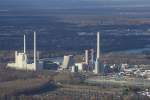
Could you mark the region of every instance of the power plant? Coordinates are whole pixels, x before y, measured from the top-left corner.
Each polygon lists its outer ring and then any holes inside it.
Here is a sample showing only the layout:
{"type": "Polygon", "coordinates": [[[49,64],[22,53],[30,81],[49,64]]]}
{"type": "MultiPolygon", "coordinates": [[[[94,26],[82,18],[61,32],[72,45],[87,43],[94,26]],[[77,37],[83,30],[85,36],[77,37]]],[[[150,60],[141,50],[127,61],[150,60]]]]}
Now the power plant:
{"type": "MultiPolygon", "coordinates": [[[[86,50],[85,49],[84,61],[80,62],[75,62],[75,60],[73,55],[66,55],[65,54],[64,59],[61,66],[60,65],[60,70],[62,70],[67,69],[72,71],[70,72],[77,72],[77,71],[81,72],[85,72],[89,71],[94,73],[95,74],[99,74],[100,72],[100,34],[98,31],[97,36],[97,46],[96,61],[94,59],[94,49],[86,50]]],[[[43,61],[40,61],[39,58],[39,53],[37,57],[36,35],[36,32],[34,32],[34,42],[33,49],[34,47],[33,59],[33,63],[28,63],[32,61],[29,61],[29,60],[27,56],[26,47],[26,35],[24,35],[24,52],[21,52],[19,54],[17,50],[15,53],[15,63],[8,63],[7,66],[11,68],[23,70],[30,70],[35,71],[44,69],[43,68],[43,61]],[[38,61],[37,59],[38,56],[38,61]]]]}
{"type": "MultiPolygon", "coordinates": [[[[83,72],[92,71],[96,74],[99,74],[100,72],[100,34],[98,31],[97,36],[97,47],[96,62],[94,59],[94,49],[86,50],[85,49],[84,61],[80,62],[75,62],[74,56],[72,55],[65,55],[62,64],[59,68],[62,70],[67,69],[72,71],[70,72],[78,72],[76,71],[83,72]]],[[[43,70],[44,66],[43,61],[39,60],[39,53],[37,53],[36,35],[36,32],[34,32],[33,47],[34,50],[33,55],[33,60],[29,60],[27,56],[26,43],[26,36],[24,33],[24,48],[23,52],[21,52],[15,51],[15,62],[13,63],[9,63],[8,62],[7,67],[21,70],[30,70],[32,71],[43,70]]]]}
{"type": "Polygon", "coordinates": [[[15,63],[8,63],[7,67],[8,67],[21,70],[30,70],[35,71],[44,69],[43,68],[43,62],[42,61],[38,61],[37,63],[37,58],[36,53],[37,55],[36,48],[36,32],[34,32],[34,57],[33,55],[34,59],[34,62],[32,63],[28,63],[31,61],[28,61],[28,59],[26,51],[26,35],[24,35],[24,52],[22,53],[18,53],[18,51],[15,51],[15,63]]]}
{"type": "MultiPolygon", "coordinates": [[[[100,58],[101,55],[100,50],[101,49],[100,46],[100,34],[98,31],[96,35],[97,36],[96,46],[96,54],[94,54],[94,49],[86,49],[83,55],[79,55],[82,59],[77,60],[75,55],[65,55],[62,62],[57,66],[59,66],[59,70],[56,71],[68,72],[67,71],[74,73],[86,73],[90,75],[93,74],[95,75],[91,77],[93,78],[89,78],[88,82],[101,82],[101,78],[105,79],[105,77],[105,76],[108,76],[112,78],[110,81],[110,82],[112,81],[116,82],[116,78],[124,77],[124,76],[130,79],[130,76],[139,77],[145,77],[148,81],[150,78],[150,71],[148,67],[143,65],[142,64],[143,68],[141,67],[135,66],[131,66],[127,64],[118,65],[116,64],[107,64],[107,62],[102,63],[101,59],[100,58]],[[100,76],[104,76],[104,77],[103,77],[100,76]]],[[[45,58],[43,61],[41,58],[39,61],[39,52],[37,57],[36,34],[36,32],[34,32],[34,47],[33,60],[29,61],[26,50],[26,35],[24,35],[24,48],[23,52],[21,52],[15,51],[15,62],[13,63],[9,63],[8,62],[7,67],[12,68],[19,70],[28,70],[35,71],[42,70],[44,69],[43,62],[44,61],[47,59],[45,58]],[[38,61],[37,59],[38,57],[38,61]],[[33,63],[30,63],[31,62],[33,63]]],[[[49,60],[48,58],[47,60],[49,60]]],[[[125,82],[124,80],[123,82],[125,82]]]]}
{"type": "Polygon", "coordinates": [[[101,68],[100,63],[100,34],[101,33],[97,32],[97,48],[96,61],[94,61],[94,49],[86,50],[85,49],[84,61],[80,62],[74,62],[73,64],[72,58],[73,60],[73,56],[72,55],[64,56],[64,60],[61,66],[61,69],[71,69],[71,72],[77,72],[75,71],[84,72],[93,72],[95,74],[99,74],[100,72],[100,66],[101,68]]]}

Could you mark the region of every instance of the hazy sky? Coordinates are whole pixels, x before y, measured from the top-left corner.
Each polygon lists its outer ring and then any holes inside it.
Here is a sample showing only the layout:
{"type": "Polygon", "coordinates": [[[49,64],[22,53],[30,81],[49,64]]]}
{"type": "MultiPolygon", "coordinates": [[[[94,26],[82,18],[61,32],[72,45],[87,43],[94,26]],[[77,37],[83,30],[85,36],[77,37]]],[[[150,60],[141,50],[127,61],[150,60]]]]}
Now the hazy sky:
{"type": "Polygon", "coordinates": [[[91,7],[108,6],[108,7],[111,6],[140,6],[138,7],[149,6],[150,4],[150,0],[0,0],[0,9],[13,9],[30,8],[37,8],[41,9],[50,8],[74,8],[91,7]]]}

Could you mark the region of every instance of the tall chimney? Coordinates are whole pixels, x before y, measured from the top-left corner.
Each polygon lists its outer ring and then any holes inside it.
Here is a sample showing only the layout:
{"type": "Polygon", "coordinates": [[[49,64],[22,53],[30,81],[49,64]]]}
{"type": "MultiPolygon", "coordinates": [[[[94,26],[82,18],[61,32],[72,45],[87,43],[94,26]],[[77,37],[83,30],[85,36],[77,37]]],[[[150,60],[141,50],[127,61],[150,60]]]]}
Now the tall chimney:
{"type": "Polygon", "coordinates": [[[97,59],[101,58],[100,57],[100,34],[101,33],[97,32],[97,59]]]}
{"type": "Polygon", "coordinates": [[[87,50],[85,50],[85,63],[88,64],[89,64],[89,51],[87,50]]]}
{"type": "Polygon", "coordinates": [[[36,32],[34,32],[34,68],[36,69],[37,64],[36,59],[36,32]]]}
{"type": "Polygon", "coordinates": [[[24,33],[24,53],[26,53],[26,35],[24,33]]]}
{"type": "Polygon", "coordinates": [[[95,64],[95,68],[94,72],[95,74],[99,74],[100,70],[100,33],[98,31],[97,36],[97,55],[95,64]]]}

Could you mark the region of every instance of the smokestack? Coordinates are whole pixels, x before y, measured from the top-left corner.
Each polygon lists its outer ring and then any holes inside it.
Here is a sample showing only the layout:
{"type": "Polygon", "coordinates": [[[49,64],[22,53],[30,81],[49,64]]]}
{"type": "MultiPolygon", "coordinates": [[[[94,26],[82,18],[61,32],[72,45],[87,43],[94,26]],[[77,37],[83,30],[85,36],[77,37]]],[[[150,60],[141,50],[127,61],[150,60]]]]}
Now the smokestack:
{"type": "Polygon", "coordinates": [[[24,53],[26,53],[26,35],[24,33],[24,53]]]}
{"type": "Polygon", "coordinates": [[[99,74],[100,70],[100,34],[101,33],[97,32],[97,56],[95,64],[95,68],[94,72],[95,74],[99,74]]]}
{"type": "Polygon", "coordinates": [[[36,62],[36,32],[34,32],[34,67],[35,69],[37,65],[36,62]]]}
{"type": "Polygon", "coordinates": [[[97,59],[101,58],[100,57],[100,34],[101,33],[97,32],[97,59]]]}
{"type": "Polygon", "coordinates": [[[88,64],[89,64],[89,55],[88,52],[89,54],[88,50],[85,50],[85,63],[88,64]]]}

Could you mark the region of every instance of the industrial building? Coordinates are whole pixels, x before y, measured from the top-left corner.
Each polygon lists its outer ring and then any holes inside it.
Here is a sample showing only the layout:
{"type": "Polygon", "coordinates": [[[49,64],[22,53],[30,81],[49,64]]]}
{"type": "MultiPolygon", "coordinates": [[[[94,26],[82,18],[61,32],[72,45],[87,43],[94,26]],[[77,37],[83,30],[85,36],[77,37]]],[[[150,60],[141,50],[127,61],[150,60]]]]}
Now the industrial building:
{"type": "Polygon", "coordinates": [[[72,55],[70,55],[64,56],[64,60],[61,66],[61,69],[71,69],[71,72],[75,72],[77,71],[81,72],[92,71],[95,73],[93,74],[99,74],[100,72],[101,67],[100,60],[100,34],[98,31],[97,36],[97,51],[95,65],[94,64],[94,51],[93,49],[89,50],[85,50],[85,54],[84,58],[85,58],[84,60],[86,61],[82,62],[75,63],[72,55]]]}
{"type": "Polygon", "coordinates": [[[87,70],[87,64],[84,62],[80,62],[82,63],[75,63],[75,67],[76,65],[78,67],[78,71],[82,72],[87,70]]]}
{"type": "Polygon", "coordinates": [[[43,68],[43,62],[41,61],[37,61],[37,57],[36,54],[37,56],[36,47],[36,32],[34,32],[34,60],[33,61],[35,62],[31,63],[28,63],[32,61],[28,61],[28,59],[26,51],[26,37],[24,34],[24,52],[18,53],[16,50],[15,55],[15,62],[13,63],[8,63],[7,67],[21,70],[29,70],[33,71],[42,70],[43,68]]]}
{"type": "MultiPolygon", "coordinates": [[[[101,68],[100,57],[100,34],[98,31],[97,36],[97,51],[95,65],[94,64],[94,50],[93,49],[89,50],[85,50],[85,54],[84,59],[85,57],[84,61],[85,60],[84,62],[81,62],[75,63],[74,67],[72,64],[73,69],[72,67],[72,72],[74,72],[76,68],[77,69],[78,69],[79,72],[93,71],[94,74],[99,74],[101,69],[103,68],[101,68]]],[[[67,68],[69,65],[69,61],[70,57],[68,56],[64,56],[64,61],[62,66],[63,68],[67,68]]]]}
{"type": "Polygon", "coordinates": [[[74,64],[74,60],[73,55],[65,55],[64,58],[63,62],[61,66],[61,69],[69,69],[70,66],[71,68],[74,64]]]}
{"type": "Polygon", "coordinates": [[[76,66],[72,66],[71,68],[71,72],[78,72],[78,67],[76,66]]]}
{"type": "Polygon", "coordinates": [[[92,70],[93,69],[94,63],[94,49],[89,50],[91,51],[90,55],[91,54],[90,66],[92,70]]]}

